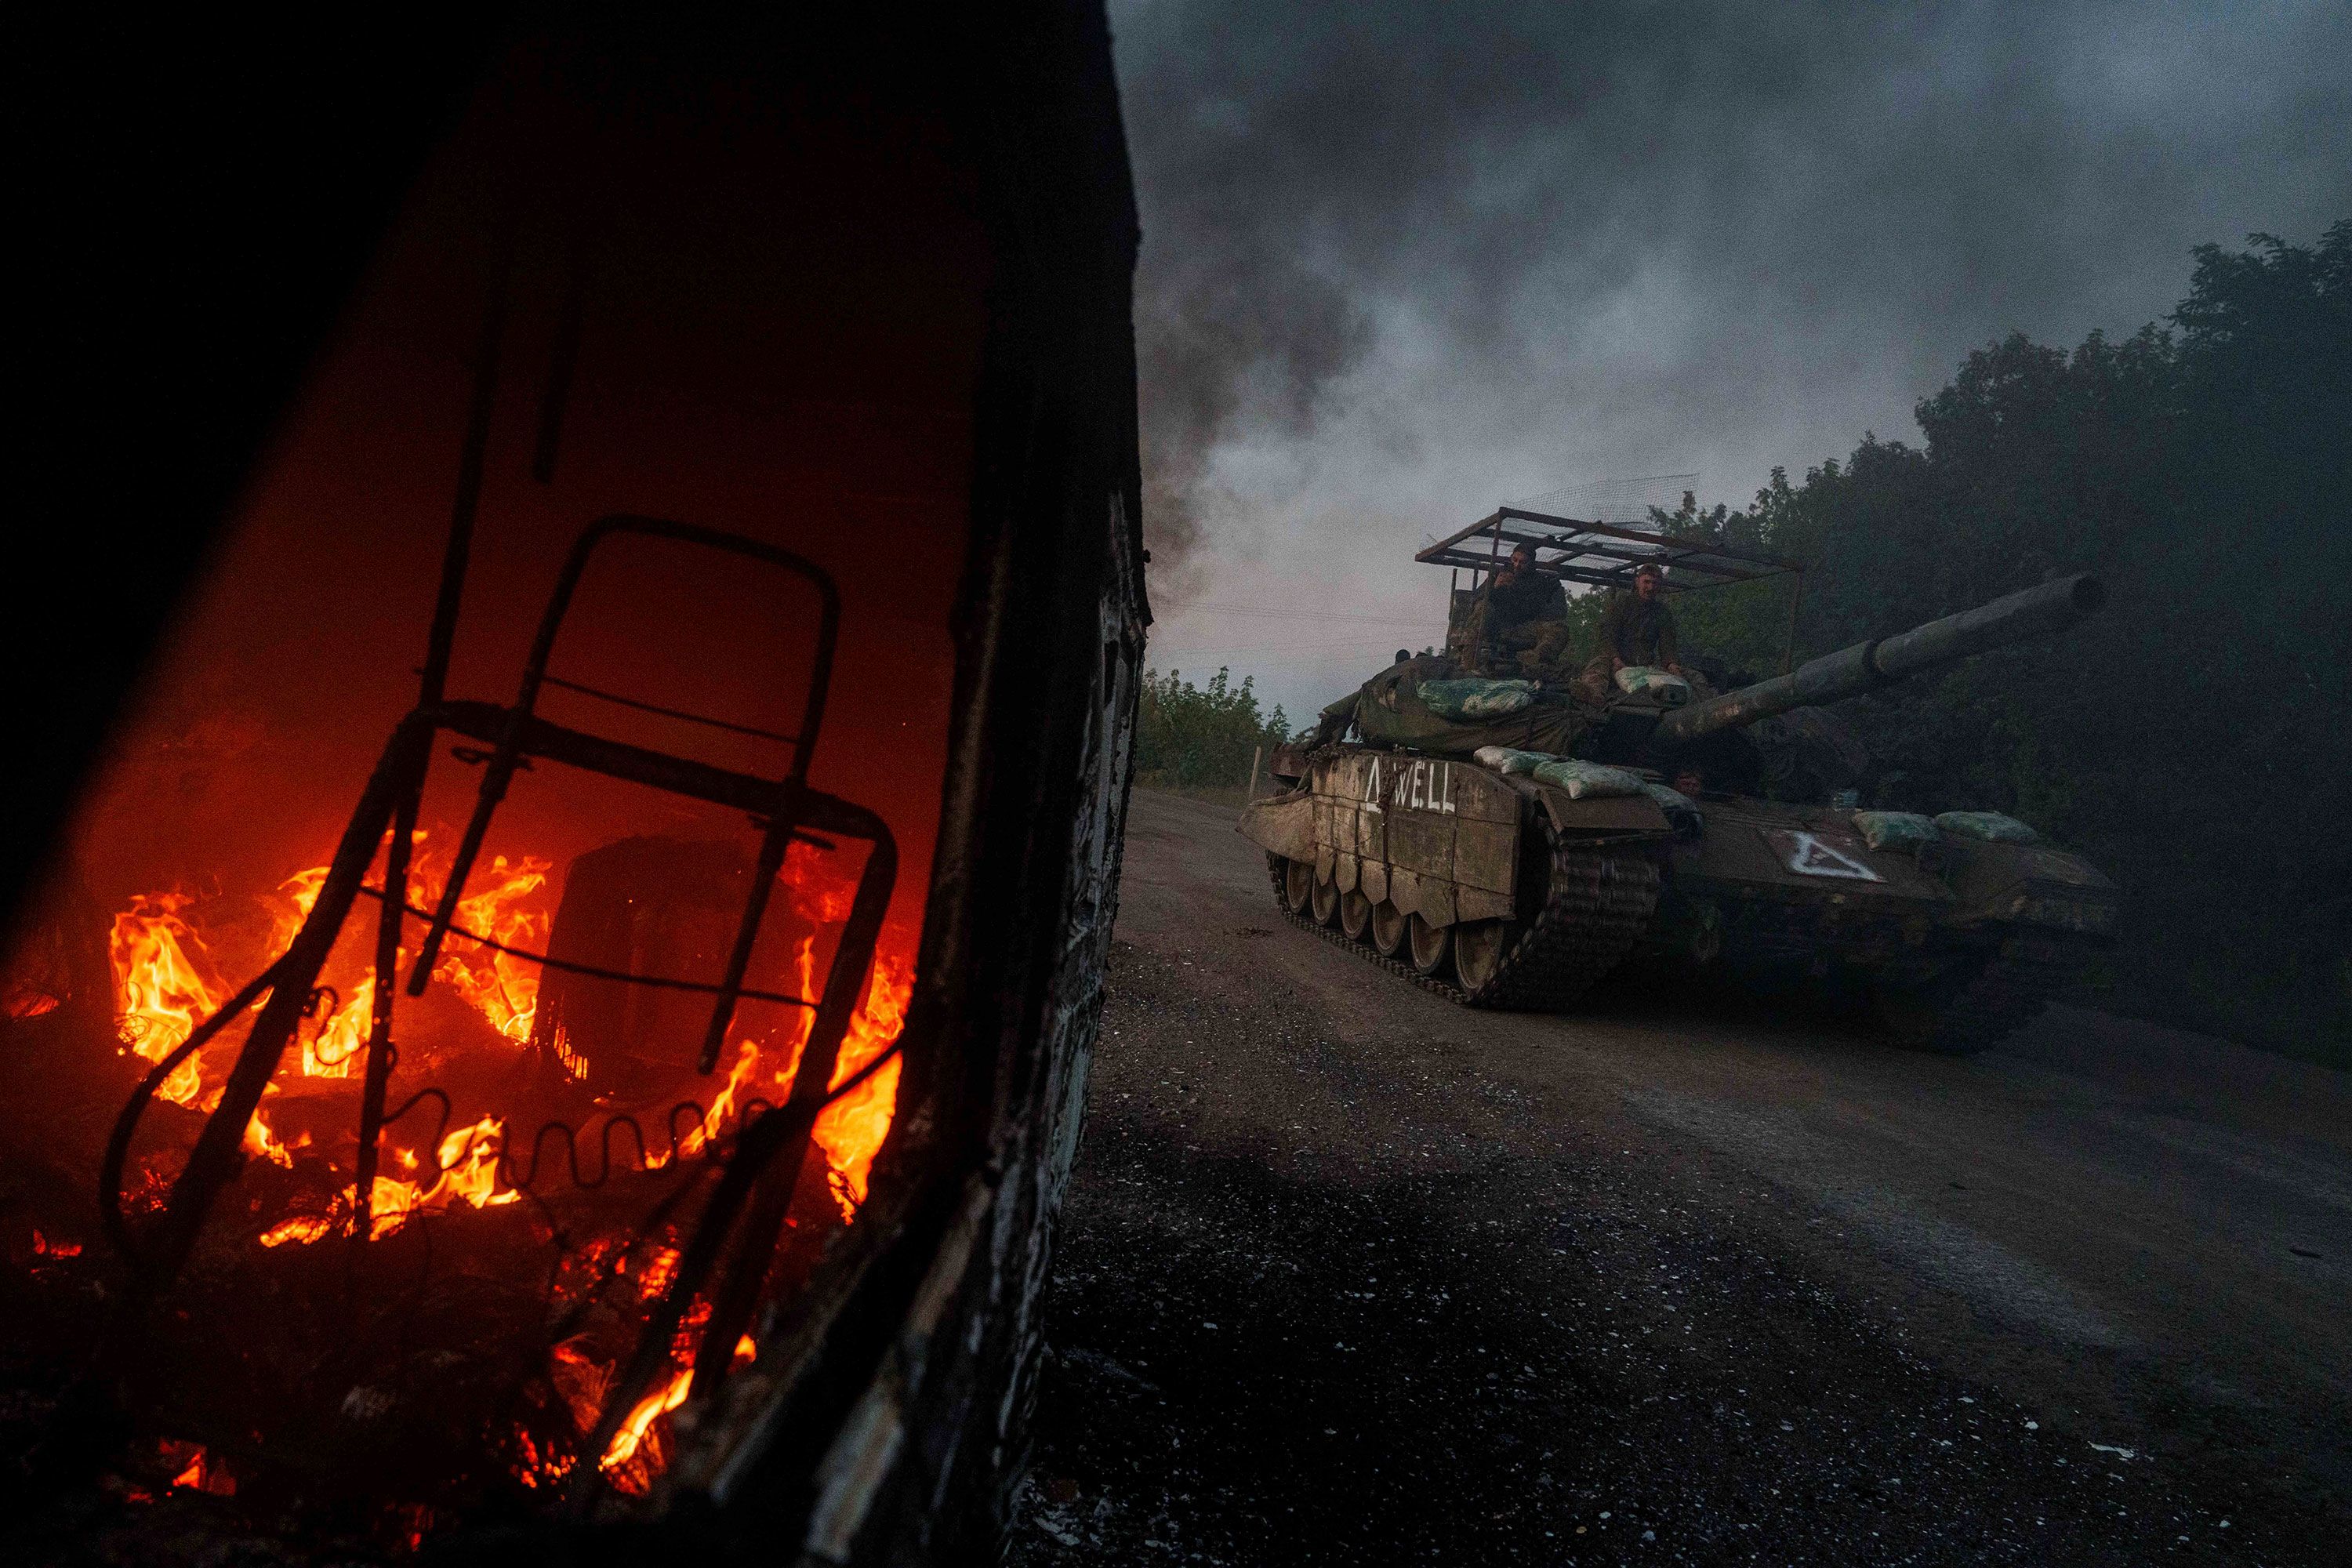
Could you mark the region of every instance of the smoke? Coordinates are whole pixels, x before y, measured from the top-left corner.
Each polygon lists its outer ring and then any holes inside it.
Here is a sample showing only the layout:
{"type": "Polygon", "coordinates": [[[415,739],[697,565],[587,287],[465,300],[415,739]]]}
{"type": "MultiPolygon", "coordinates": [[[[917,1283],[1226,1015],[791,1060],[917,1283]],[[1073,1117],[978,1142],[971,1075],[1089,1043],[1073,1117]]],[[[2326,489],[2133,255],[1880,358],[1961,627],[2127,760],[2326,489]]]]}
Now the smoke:
{"type": "Polygon", "coordinates": [[[2306,239],[2352,205],[2352,14],[2335,5],[1997,5],[1924,9],[1852,3],[1699,8],[1633,3],[1271,5],[1233,0],[1113,0],[1112,17],[1145,232],[1138,304],[1149,531],[1162,587],[1270,599],[1235,581],[1238,568],[1318,574],[1353,605],[1425,590],[1402,570],[1423,533],[1466,523],[1496,500],[1596,479],[1699,468],[1710,499],[1743,500],[1776,463],[1801,468],[1846,451],[1865,429],[1908,437],[1911,404],[1945,380],[1969,349],[2018,328],[2052,342],[2137,329],[2181,296],[2191,246],[2266,228],[2306,239]]]}
{"type": "Polygon", "coordinates": [[[1311,436],[1329,389],[1360,358],[1370,335],[1363,316],[1339,286],[1307,270],[1291,258],[1244,244],[1179,260],[1139,305],[1137,322],[1141,424],[1150,433],[1143,453],[1143,497],[1146,536],[1160,580],[1190,584],[1192,552],[1216,525],[1239,526],[1242,500],[1209,477],[1212,452],[1244,417],[1296,439],[1311,436]]]}

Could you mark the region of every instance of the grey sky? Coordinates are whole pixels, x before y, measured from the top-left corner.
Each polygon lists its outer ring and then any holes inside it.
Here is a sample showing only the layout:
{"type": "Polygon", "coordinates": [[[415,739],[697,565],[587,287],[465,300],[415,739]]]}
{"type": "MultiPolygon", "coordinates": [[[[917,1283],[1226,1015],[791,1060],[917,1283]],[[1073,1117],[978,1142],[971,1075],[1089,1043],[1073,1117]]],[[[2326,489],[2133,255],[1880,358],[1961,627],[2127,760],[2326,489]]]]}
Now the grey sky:
{"type": "Polygon", "coordinates": [[[1778,463],[1795,472],[1848,451],[1865,431],[1916,439],[1911,405],[1945,381],[1969,350],[2014,330],[2068,344],[2095,327],[2124,334],[2167,311],[2186,288],[2191,246],[2266,229],[2305,243],[2352,204],[2352,8],[2339,4],[2128,5],[1293,5],[1112,0],[1111,16],[1145,234],[1138,306],[1157,663],[1204,676],[1225,662],[1299,714],[1360,679],[1391,647],[1436,636],[1443,577],[1409,559],[1425,534],[1465,524],[1498,502],[1596,479],[1698,470],[1704,500],[1744,501],[1778,463]],[[1399,615],[1393,627],[1338,616],[1399,615]]]}

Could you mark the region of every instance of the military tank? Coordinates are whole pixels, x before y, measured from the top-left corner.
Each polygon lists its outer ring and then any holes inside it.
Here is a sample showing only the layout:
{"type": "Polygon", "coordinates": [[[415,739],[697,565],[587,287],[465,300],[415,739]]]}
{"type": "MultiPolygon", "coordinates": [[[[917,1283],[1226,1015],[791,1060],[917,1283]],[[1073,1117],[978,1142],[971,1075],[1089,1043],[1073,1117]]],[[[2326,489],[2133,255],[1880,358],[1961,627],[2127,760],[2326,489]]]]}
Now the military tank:
{"type": "Polygon", "coordinates": [[[1936,819],[1858,811],[1839,792],[1858,747],[1824,705],[2075,623],[2104,601],[2095,577],[2062,578],[1883,639],[1857,643],[1773,678],[1707,696],[1675,690],[1672,681],[1642,691],[1500,680],[1510,711],[1438,711],[1441,689],[1459,697],[1459,664],[1443,656],[1399,662],[1328,713],[1320,743],[1292,743],[1274,758],[1278,793],[1244,808],[1239,830],[1265,851],[1276,899],[1291,920],[1438,994],[1475,1007],[1559,1010],[1602,977],[1634,958],[1775,990],[1801,986],[1860,999],[1906,1044],[1955,1054],[1981,1050],[2029,1020],[2113,934],[2117,889],[2088,862],[1990,813],[1936,819]],[[1580,785],[1617,773],[1616,790],[1580,785]]]}

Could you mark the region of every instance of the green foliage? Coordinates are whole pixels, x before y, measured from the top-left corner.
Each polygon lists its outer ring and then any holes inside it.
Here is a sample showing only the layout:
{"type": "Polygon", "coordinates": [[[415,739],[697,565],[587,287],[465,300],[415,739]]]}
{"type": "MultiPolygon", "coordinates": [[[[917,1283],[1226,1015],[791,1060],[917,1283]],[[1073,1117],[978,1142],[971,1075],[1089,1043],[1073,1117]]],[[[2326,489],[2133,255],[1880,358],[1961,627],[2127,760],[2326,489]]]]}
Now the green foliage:
{"type": "Polygon", "coordinates": [[[1278,703],[1269,715],[1261,711],[1249,678],[1232,687],[1227,670],[1221,667],[1205,689],[1195,687],[1172,668],[1164,677],[1148,668],[1139,694],[1135,764],[1143,782],[1181,788],[1242,787],[1248,783],[1254,749],[1267,751],[1291,737],[1288,720],[1278,703]]]}
{"type": "MultiPolygon", "coordinates": [[[[1793,486],[1781,471],[1744,511],[1685,510],[1665,522],[1807,562],[1797,641],[1800,659],[1950,613],[2072,571],[2097,572],[2111,591],[2108,609],[2065,637],[1998,653],[1847,706],[1881,763],[1880,804],[1925,810],[1980,806],[2012,812],[2087,855],[2125,886],[2126,914],[2115,964],[2117,1005],[2352,1065],[2352,536],[2336,516],[2352,489],[2352,220],[2306,249],[2260,235],[2247,252],[2199,249],[2189,295],[2169,320],[2117,343],[2095,333],[2071,353],[2013,336],[1971,354],[1950,384],[1917,405],[1925,448],[1866,438],[1845,463],[1826,462],[1793,486]]],[[[1768,673],[1777,669],[1790,607],[1785,588],[1676,595],[1685,647],[1768,673]]]]}

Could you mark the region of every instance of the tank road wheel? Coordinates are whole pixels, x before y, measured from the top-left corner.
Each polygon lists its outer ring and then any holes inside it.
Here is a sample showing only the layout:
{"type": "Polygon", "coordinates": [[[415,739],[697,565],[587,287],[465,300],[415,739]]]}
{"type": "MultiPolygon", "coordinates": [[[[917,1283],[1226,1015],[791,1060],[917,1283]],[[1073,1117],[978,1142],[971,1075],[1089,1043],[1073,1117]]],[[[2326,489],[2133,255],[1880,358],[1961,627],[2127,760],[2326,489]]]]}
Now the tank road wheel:
{"type": "Polygon", "coordinates": [[[1350,940],[1361,942],[1365,938],[1370,919],[1372,907],[1370,900],[1359,889],[1341,894],[1339,902],[1339,921],[1341,930],[1350,940]]]}
{"type": "Polygon", "coordinates": [[[1426,976],[1439,976],[1447,969],[1453,945],[1452,928],[1431,925],[1419,912],[1408,917],[1408,939],[1412,963],[1416,971],[1426,976]]]}
{"type": "Polygon", "coordinates": [[[1314,868],[1311,863],[1286,859],[1282,862],[1279,881],[1279,897],[1283,907],[1291,913],[1306,915],[1309,910],[1314,881],[1314,868]]]}
{"type": "Polygon", "coordinates": [[[1659,865],[1645,853],[1612,852],[1559,844],[1549,823],[1539,816],[1544,837],[1521,862],[1521,918],[1501,922],[1472,922],[1454,929],[1454,965],[1467,1003],[1474,1006],[1555,1012],[1572,1004],[1629,954],[1654,913],[1661,885],[1659,865]]]}
{"type": "Polygon", "coordinates": [[[1370,942],[1376,952],[1384,958],[1393,960],[1401,958],[1406,951],[1409,922],[1408,918],[1391,902],[1383,900],[1372,908],[1370,920],[1370,942]]]}
{"type": "Polygon", "coordinates": [[[1316,922],[1328,928],[1336,926],[1340,897],[1335,882],[1328,882],[1318,879],[1312,884],[1312,917],[1316,922]]]}
{"type": "Polygon", "coordinates": [[[1463,922],[1454,928],[1454,944],[1455,967],[1461,984],[1474,997],[1493,981],[1521,931],[1516,922],[1500,920],[1463,922]]]}

